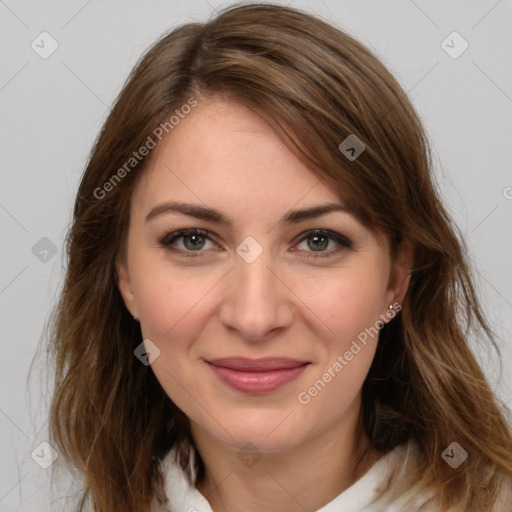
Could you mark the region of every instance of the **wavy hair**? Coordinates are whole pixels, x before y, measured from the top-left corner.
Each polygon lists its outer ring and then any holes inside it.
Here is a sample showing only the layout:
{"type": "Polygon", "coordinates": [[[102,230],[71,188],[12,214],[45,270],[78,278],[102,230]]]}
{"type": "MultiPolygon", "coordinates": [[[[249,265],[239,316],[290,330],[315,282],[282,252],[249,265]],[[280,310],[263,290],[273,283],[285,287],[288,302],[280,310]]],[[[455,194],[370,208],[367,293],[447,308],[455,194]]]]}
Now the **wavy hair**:
{"type": "MultiPolygon", "coordinates": [[[[433,492],[440,511],[490,510],[497,502],[504,477],[512,478],[512,437],[502,410],[469,347],[471,338],[497,346],[476,296],[463,241],[441,202],[433,180],[430,150],[420,121],[401,86],[371,51],[341,30],[313,16],[291,8],[268,4],[232,6],[205,23],[184,24],[162,37],[144,54],[129,76],[95,142],[81,180],[66,241],[67,270],[60,297],[53,313],[49,343],[56,370],[50,417],[51,438],[71,467],[83,476],[82,504],[87,495],[98,512],[149,512],[153,500],[165,501],[160,461],[174,447],[184,470],[188,468],[188,447],[192,442],[187,418],[166,395],[150,368],[143,365],[132,354],[142,340],[140,326],[127,311],[117,287],[116,260],[124,257],[131,193],[150,160],[150,155],[125,165],[171,115],[190,100],[219,96],[239,100],[265,116],[292,151],[337,192],[366,226],[389,237],[393,252],[404,239],[414,246],[414,266],[401,314],[381,330],[377,351],[363,388],[361,425],[374,448],[386,452],[411,440],[419,446],[420,466],[407,480],[407,489],[433,492]],[[470,454],[468,460],[455,471],[441,457],[443,450],[455,440],[470,454]],[[350,134],[366,144],[364,153],[350,162],[337,147],[350,134]]],[[[383,494],[402,493],[400,479],[396,479],[383,494]]],[[[199,456],[196,469],[200,476],[203,466],[199,456]]]]}

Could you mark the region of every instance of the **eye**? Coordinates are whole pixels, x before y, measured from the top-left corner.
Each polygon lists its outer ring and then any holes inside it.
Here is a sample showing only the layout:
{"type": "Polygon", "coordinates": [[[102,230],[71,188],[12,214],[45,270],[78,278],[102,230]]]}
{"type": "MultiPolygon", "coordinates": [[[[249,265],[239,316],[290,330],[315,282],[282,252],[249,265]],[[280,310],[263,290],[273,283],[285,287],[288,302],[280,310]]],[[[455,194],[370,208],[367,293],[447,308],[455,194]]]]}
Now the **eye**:
{"type": "MultiPolygon", "coordinates": [[[[303,252],[301,256],[310,257],[326,257],[335,255],[344,249],[351,248],[352,244],[347,238],[340,234],[329,230],[324,230],[318,229],[309,231],[300,235],[299,243],[289,250],[293,252],[303,252]]],[[[203,256],[203,253],[212,249],[217,250],[221,249],[219,245],[213,241],[208,231],[195,228],[176,230],[168,234],[160,241],[160,245],[172,251],[179,253],[184,256],[191,257],[196,257],[203,256]]]]}
{"type": "Polygon", "coordinates": [[[351,248],[352,244],[350,240],[336,232],[325,230],[312,230],[300,236],[299,243],[291,250],[296,251],[298,250],[307,252],[306,257],[327,257],[339,253],[341,250],[351,248]]]}
{"type": "MultiPolygon", "coordinates": [[[[167,234],[160,242],[160,244],[168,249],[185,253],[191,253],[195,252],[199,253],[204,252],[203,249],[214,249],[219,247],[211,239],[207,231],[196,229],[183,229],[167,234]]],[[[200,254],[187,254],[187,256],[197,256],[200,254]]]]}

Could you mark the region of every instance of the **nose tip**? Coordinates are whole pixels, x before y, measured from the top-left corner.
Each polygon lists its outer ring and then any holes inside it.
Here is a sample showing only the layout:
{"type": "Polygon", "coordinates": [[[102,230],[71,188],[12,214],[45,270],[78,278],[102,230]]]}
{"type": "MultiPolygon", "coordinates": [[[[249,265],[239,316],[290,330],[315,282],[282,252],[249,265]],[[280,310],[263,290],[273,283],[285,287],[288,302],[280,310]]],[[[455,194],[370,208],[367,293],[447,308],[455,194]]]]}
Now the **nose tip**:
{"type": "MultiPolygon", "coordinates": [[[[261,255],[249,263],[241,256],[230,275],[225,295],[220,310],[220,320],[226,328],[237,331],[247,341],[255,342],[263,340],[271,333],[284,328],[291,322],[293,316],[286,288],[280,282],[275,273],[270,267],[268,260],[261,255]]],[[[248,253],[254,255],[254,247],[248,242],[248,253]]]]}

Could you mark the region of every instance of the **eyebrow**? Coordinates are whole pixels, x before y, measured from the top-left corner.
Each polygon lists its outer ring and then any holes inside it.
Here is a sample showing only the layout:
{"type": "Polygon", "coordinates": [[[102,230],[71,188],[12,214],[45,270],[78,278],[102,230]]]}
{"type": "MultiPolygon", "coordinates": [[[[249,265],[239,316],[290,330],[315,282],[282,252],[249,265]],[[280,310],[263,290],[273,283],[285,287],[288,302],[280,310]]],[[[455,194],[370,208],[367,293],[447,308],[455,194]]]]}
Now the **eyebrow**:
{"type": "MultiPolygon", "coordinates": [[[[196,204],[181,202],[165,202],[152,208],[145,218],[146,223],[157,216],[171,212],[179,213],[232,228],[232,221],[219,211],[206,206],[196,204]]],[[[295,224],[306,220],[315,218],[335,211],[349,212],[349,209],[341,203],[327,203],[288,212],[278,221],[278,224],[295,224]]]]}

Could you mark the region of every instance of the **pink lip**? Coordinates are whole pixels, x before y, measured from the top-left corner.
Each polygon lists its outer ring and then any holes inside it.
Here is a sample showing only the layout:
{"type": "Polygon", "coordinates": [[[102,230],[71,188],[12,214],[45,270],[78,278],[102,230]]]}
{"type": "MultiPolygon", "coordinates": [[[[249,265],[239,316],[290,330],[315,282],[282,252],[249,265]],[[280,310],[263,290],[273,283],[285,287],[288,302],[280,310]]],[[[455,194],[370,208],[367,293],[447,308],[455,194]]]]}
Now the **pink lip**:
{"type": "Polygon", "coordinates": [[[239,391],[252,394],[263,394],[275,391],[298,377],[310,363],[287,358],[272,358],[252,359],[233,357],[227,358],[215,359],[206,361],[210,367],[220,380],[226,384],[239,391]]]}

